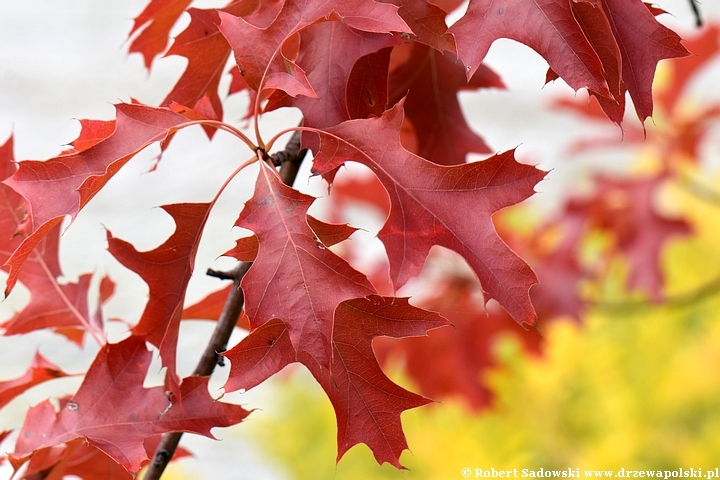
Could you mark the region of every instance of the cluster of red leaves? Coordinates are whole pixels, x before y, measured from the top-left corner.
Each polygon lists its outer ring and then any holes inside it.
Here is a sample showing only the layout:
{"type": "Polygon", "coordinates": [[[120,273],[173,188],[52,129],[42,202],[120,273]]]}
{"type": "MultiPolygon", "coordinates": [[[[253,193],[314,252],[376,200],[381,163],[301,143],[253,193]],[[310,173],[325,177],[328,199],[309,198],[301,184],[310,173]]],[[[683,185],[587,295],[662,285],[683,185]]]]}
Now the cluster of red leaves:
{"type": "MultiPolygon", "coordinates": [[[[159,433],[185,431],[211,436],[210,428],[238,423],[249,413],[236,405],[217,402],[207,393],[207,377],[179,378],[175,371],[180,319],[218,311],[217,294],[184,311],[185,296],[205,222],[215,202],[162,206],[177,226],[174,234],[158,247],[145,253],[108,233],[108,250],[120,263],[137,273],[149,285],[150,299],[125,341],[107,343],[101,312],[109,287],[90,293],[90,275],[61,286],[57,250],[62,219],[75,216],[138,151],[157,141],[164,147],[179,129],[200,123],[210,136],[219,128],[235,133],[261,162],[254,192],[235,224],[253,231],[226,255],[254,263],[242,280],[249,335],[226,354],[232,365],[226,391],[251,388],[294,361],[305,365],[325,390],[335,409],[338,422],[338,460],[353,444],[367,443],[378,461],[401,467],[399,456],[407,446],[399,414],[430,401],[395,384],[382,371],[372,347],[373,338],[422,336],[450,321],[471,333],[466,342],[454,335],[437,336],[441,344],[460,344],[470,360],[462,365],[468,372],[493,363],[486,353],[493,332],[505,329],[496,325],[536,324],[530,289],[537,281],[534,271],[499,238],[491,219],[494,212],[527,199],[545,173],[516,161],[512,150],[466,164],[467,153],[488,153],[489,147],[467,126],[456,97],[460,90],[503,86],[498,77],[480,62],[495,38],[512,38],[533,48],[550,63],[548,78],[562,77],[573,89],[587,88],[611,119],[619,123],[628,91],[641,121],[652,113],[651,83],[658,60],[687,55],[677,35],[660,24],[640,0],[471,1],[464,17],[449,29],[444,18],[460,1],[376,0],[236,0],[220,10],[189,9],[190,0],[153,0],[134,22],[130,51],[142,52],[149,67],[160,52],[187,57],[187,68],[160,107],[119,103],[115,121],[85,121],[72,149],[46,161],[13,162],[11,140],[2,149],[1,259],[8,274],[6,293],[19,281],[30,289],[31,303],[3,326],[7,335],[49,328],[79,341],[87,330],[102,346],[78,391],[55,408],[48,400],[30,409],[11,458],[17,468],[26,463],[30,472],[75,473],[86,479],[107,478],[107,456],[134,475],[147,460],[147,447],[159,433]],[[322,222],[306,214],[314,199],[282,183],[275,169],[264,162],[281,132],[265,143],[256,125],[262,112],[291,106],[303,112],[303,145],[314,152],[312,172],[332,184],[339,168],[348,160],[367,166],[379,183],[388,217],[378,235],[387,252],[392,292],[383,296],[371,279],[328,248],[354,233],[350,226],[322,222]],[[460,311],[437,298],[421,308],[391,294],[420,273],[432,246],[448,248],[463,257],[477,278],[486,301],[494,298],[507,313],[492,314],[493,326],[475,321],[482,312],[459,292],[460,311]],[[230,93],[248,92],[256,139],[252,140],[224,122],[219,83],[232,54],[235,63],[230,93]],[[167,373],[164,387],[143,388],[150,357],[146,342],[157,348],[167,373]],[[185,10],[191,18],[189,24],[166,52],[169,32],[185,10]],[[90,312],[87,304],[97,304],[101,311],[90,312]],[[91,457],[93,466],[77,466],[91,457]]],[[[41,361],[8,395],[48,378],[41,361]]],[[[440,395],[457,387],[439,387],[431,380],[442,376],[438,368],[421,387],[440,395]]],[[[486,401],[483,386],[475,382],[464,392],[478,405],[486,401]]],[[[456,369],[450,360],[435,365],[456,369]]],[[[623,248],[635,248],[629,239],[623,248]]]]}

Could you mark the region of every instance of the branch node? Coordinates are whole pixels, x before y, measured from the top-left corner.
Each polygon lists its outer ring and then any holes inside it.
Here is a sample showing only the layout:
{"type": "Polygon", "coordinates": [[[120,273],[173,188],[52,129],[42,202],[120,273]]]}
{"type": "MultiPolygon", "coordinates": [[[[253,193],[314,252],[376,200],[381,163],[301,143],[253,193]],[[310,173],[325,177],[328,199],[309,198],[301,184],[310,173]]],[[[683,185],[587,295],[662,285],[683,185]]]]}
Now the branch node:
{"type": "Polygon", "coordinates": [[[235,271],[225,272],[212,269],[208,268],[206,272],[206,275],[214,277],[225,280],[234,280],[236,276],[235,271]]]}

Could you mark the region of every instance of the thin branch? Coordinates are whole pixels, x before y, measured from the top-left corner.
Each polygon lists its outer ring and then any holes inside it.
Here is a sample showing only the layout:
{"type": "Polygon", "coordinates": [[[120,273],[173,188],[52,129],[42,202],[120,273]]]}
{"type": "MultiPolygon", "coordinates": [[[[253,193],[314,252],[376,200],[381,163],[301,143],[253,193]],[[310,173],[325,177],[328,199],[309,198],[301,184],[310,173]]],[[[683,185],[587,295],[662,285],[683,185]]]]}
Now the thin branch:
{"type": "Polygon", "coordinates": [[[696,26],[700,28],[703,24],[698,4],[697,5],[697,0],[689,0],[691,8],[695,16],[696,22],[696,26]]]}
{"type": "Polygon", "coordinates": [[[698,303],[710,297],[717,295],[720,291],[720,275],[706,283],[691,291],[680,293],[666,297],[660,304],[655,305],[645,300],[612,301],[608,302],[600,301],[589,301],[590,305],[601,310],[608,312],[622,312],[626,313],[641,310],[655,306],[664,306],[670,308],[681,308],[698,303]]]}
{"type": "MultiPolygon", "coordinates": [[[[211,375],[216,365],[221,364],[223,357],[218,354],[226,350],[229,339],[236,325],[244,305],[244,296],[240,284],[242,279],[252,264],[251,262],[242,262],[229,272],[220,272],[209,269],[207,274],[215,277],[233,280],[233,287],[228,296],[215,329],[193,373],[194,375],[205,376],[211,375]]],[[[285,184],[291,186],[294,182],[307,150],[301,148],[300,131],[294,133],[288,142],[285,149],[270,156],[273,161],[279,163],[280,167],[279,175],[285,184]]],[[[182,436],[182,432],[172,432],[164,435],[153,456],[143,480],[159,480],[173,456],[182,436]]]]}

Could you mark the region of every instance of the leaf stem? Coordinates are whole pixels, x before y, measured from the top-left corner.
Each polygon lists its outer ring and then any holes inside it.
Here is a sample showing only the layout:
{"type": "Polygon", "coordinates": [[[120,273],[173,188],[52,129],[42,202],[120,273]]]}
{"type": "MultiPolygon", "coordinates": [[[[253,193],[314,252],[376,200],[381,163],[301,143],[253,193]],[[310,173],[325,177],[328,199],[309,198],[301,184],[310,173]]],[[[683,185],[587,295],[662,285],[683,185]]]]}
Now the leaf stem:
{"type": "Polygon", "coordinates": [[[180,124],[172,129],[178,130],[193,125],[200,125],[214,127],[232,134],[242,140],[252,151],[256,151],[258,147],[241,131],[235,127],[224,122],[215,120],[205,119],[203,120],[193,120],[180,124]]]}
{"type": "MultiPolygon", "coordinates": [[[[206,376],[211,375],[220,358],[219,354],[227,349],[229,338],[236,325],[244,305],[244,296],[240,285],[242,279],[252,264],[251,262],[241,262],[231,271],[225,275],[233,280],[233,287],[229,293],[215,329],[192,375],[206,376]]],[[[143,480],[159,480],[173,456],[182,436],[182,432],[172,432],[164,435],[153,456],[143,480]]],[[[282,162],[279,173],[282,180],[286,185],[291,186],[294,182],[305,155],[306,150],[300,148],[299,131],[288,142],[285,151],[276,153],[274,159],[281,158],[282,162]]],[[[259,157],[253,157],[241,165],[225,182],[216,196],[215,201],[222,191],[236,174],[246,166],[257,161],[259,157]]]]}

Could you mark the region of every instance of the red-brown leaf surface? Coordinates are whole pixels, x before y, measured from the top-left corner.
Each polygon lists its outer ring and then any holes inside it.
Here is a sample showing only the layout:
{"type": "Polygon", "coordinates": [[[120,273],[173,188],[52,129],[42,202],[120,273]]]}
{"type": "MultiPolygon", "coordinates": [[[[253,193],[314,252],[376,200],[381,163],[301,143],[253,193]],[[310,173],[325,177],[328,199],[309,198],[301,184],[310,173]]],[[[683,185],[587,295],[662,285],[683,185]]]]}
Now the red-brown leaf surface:
{"type": "MultiPolygon", "coordinates": [[[[227,65],[231,50],[226,40],[218,29],[220,18],[217,10],[207,10],[192,8],[186,10],[190,16],[190,24],[176,39],[166,55],[178,55],[187,58],[188,64],[181,77],[162,103],[165,107],[174,102],[194,109],[203,98],[209,99],[212,115],[207,115],[210,119],[223,120],[223,108],[218,92],[218,85],[227,65]]],[[[222,10],[238,16],[251,15],[259,6],[258,0],[240,0],[222,10]]]]}
{"type": "Polygon", "coordinates": [[[334,19],[341,19],[348,27],[366,32],[387,33],[392,31],[401,32],[410,32],[409,28],[397,13],[397,7],[368,0],[350,3],[339,0],[325,1],[316,0],[307,2],[296,0],[287,0],[275,20],[268,27],[260,28],[238,17],[224,13],[220,14],[222,22],[219,28],[230,44],[246,84],[254,90],[258,91],[263,75],[267,77],[263,88],[274,88],[282,90],[292,97],[302,94],[311,97],[316,97],[302,69],[282,51],[283,44],[304,28],[318,21],[334,19]]]}
{"type": "MultiPolygon", "coordinates": [[[[24,480],[61,479],[68,475],[73,475],[83,480],[131,480],[135,477],[110,457],[100,450],[89,444],[83,439],[79,438],[66,443],[52,447],[47,447],[39,450],[33,455],[24,471],[24,480]]],[[[158,435],[145,439],[144,446],[148,455],[152,455],[159,443],[161,436],[158,435]]],[[[174,455],[173,461],[191,455],[180,446],[174,455]]]]}
{"type": "MultiPolygon", "coordinates": [[[[242,282],[251,329],[250,335],[225,354],[232,362],[232,370],[225,387],[228,391],[252,388],[290,363],[301,362],[310,370],[328,394],[335,407],[338,418],[338,459],[354,444],[363,442],[369,445],[380,463],[387,461],[399,467],[399,455],[407,446],[400,427],[399,416],[403,410],[424,404],[427,400],[405,391],[388,380],[380,370],[370,347],[371,338],[378,335],[404,336],[424,334],[427,329],[444,325],[445,321],[435,314],[411,307],[406,300],[378,297],[366,278],[329,250],[309,224],[306,213],[314,199],[283,185],[273,171],[263,166],[259,174],[255,192],[238,219],[237,225],[255,231],[258,243],[257,257],[242,282]],[[351,419],[346,412],[362,404],[366,406],[351,419]],[[357,344],[348,344],[354,334],[357,344]],[[360,318],[358,312],[364,312],[368,319],[360,318]]],[[[319,231],[327,230],[327,225],[313,221],[319,231]]]]}
{"type": "Polygon", "coordinates": [[[672,31],[658,22],[641,0],[602,0],[603,7],[609,20],[622,56],[622,79],[632,99],[638,116],[642,122],[653,113],[652,84],[657,64],[662,59],[682,57],[690,54],[680,42],[680,37],[672,31]]]}
{"type": "Polygon", "coordinates": [[[500,209],[519,202],[531,195],[535,185],[545,174],[533,167],[516,163],[512,152],[503,153],[480,162],[451,166],[436,165],[403,149],[400,144],[400,130],[403,118],[402,104],[398,104],[378,119],[352,120],[320,132],[321,148],[314,161],[314,173],[329,174],[349,159],[364,164],[372,170],[387,190],[392,205],[389,216],[378,236],[385,245],[389,257],[391,277],[397,289],[420,272],[432,245],[440,245],[455,251],[464,257],[479,279],[488,299],[493,297],[520,323],[534,324],[535,314],[527,292],[537,279],[529,266],[513,253],[497,235],[491,220],[492,214],[500,209]]]}
{"type": "Polygon", "coordinates": [[[372,296],[349,300],[341,303],[336,309],[333,336],[333,361],[329,378],[321,378],[315,374],[328,395],[336,412],[338,427],[338,461],[353,444],[364,443],[370,447],[378,463],[388,462],[400,469],[399,456],[407,446],[400,422],[400,414],[405,410],[428,404],[430,400],[408,391],[392,382],[381,370],[372,348],[372,339],[379,336],[398,338],[425,335],[429,330],[448,325],[447,321],[441,316],[410,305],[405,298],[372,296]]]}
{"type": "Polygon", "coordinates": [[[615,40],[611,25],[603,8],[602,2],[581,2],[570,2],[575,18],[593,47],[603,66],[603,70],[612,98],[608,98],[591,91],[590,92],[597,100],[608,118],[618,125],[622,124],[625,108],[625,93],[627,89],[622,80],[622,59],[621,52],[615,40]]]}
{"type": "Polygon", "coordinates": [[[116,127],[110,136],[79,152],[63,155],[44,161],[21,161],[17,172],[5,182],[28,200],[30,218],[29,235],[7,261],[10,269],[5,293],[11,290],[17,279],[18,271],[32,251],[53,228],[58,226],[65,215],[75,216],[128,160],[152,142],[165,140],[175,127],[187,121],[186,117],[164,108],[156,108],[134,104],[117,104],[116,109],[116,127]]]}
{"type": "MultiPolygon", "coordinates": [[[[58,256],[58,252],[61,230],[59,221],[49,226],[49,233],[37,245],[36,249],[29,251],[25,268],[19,272],[15,271],[14,281],[19,279],[30,292],[30,302],[1,325],[5,335],[24,333],[39,329],[48,328],[58,331],[79,342],[83,334],[77,335],[78,331],[94,329],[97,333],[103,331],[99,316],[90,317],[88,310],[88,290],[91,274],[81,275],[77,283],[71,282],[60,283],[58,279],[62,274],[58,256]]],[[[0,263],[4,264],[2,270],[9,270],[8,261],[15,250],[21,247],[27,236],[27,203],[24,198],[4,183],[0,183],[0,263]]],[[[18,166],[13,162],[12,137],[0,149],[0,181],[16,172],[18,166]]],[[[11,279],[7,280],[6,295],[9,290],[11,279]]]]}
{"type": "Polygon", "coordinates": [[[34,357],[31,364],[23,375],[17,378],[10,380],[0,381],[0,408],[28,389],[43,382],[57,378],[67,376],[67,374],[58,366],[44,358],[38,351],[34,357]]]}
{"type": "Polygon", "coordinates": [[[130,38],[138,31],[129,48],[129,52],[137,52],[143,55],[146,68],[150,68],[154,58],[165,50],[169,39],[170,31],[180,16],[190,4],[192,0],[152,0],[136,18],[129,34],[130,38]]]}
{"type": "Polygon", "coordinates": [[[172,431],[188,431],[214,438],[210,432],[212,427],[236,425],[250,413],[236,405],[226,404],[215,401],[207,391],[208,377],[186,377],[180,386],[180,398],[170,401],[163,387],[144,388],[143,384],[152,356],[142,337],[133,336],[117,344],[107,344],[101,350],[89,370],[78,392],[63,405],[58,413],[50,401],[45,401],[29,410],[12,456],[18,461],[25,461],[36,450],[69,442],[77,438],[83,438],[92,446],[104,452],[131,473],[137,473],[148,459],[143,443],[146,438],[172,431]]]}
{"type": "MultiPolygon", "coordinates": [[[[300,48],[296,64],[307,73],[307,78],[317,97],[300,96],[292,98],[282,92],[278,92],[277,98],[271,99],[273,109],[282,106],[295,106],[303,112],[304,126],[320,128],[335,125],[351,118],[347,101],[348,80],[357,60],[361,57],[398,44],[402,42],[401,37],[356,30],[339,21],[317,23],[300,32],[300,48]]],[[[376,72],[383,73],[381,69],[376,72]]]]}
{"type": "Polygon", "coordinates": [[[552,69],[575,90],[586,88],[607,98],[611,95],[604,76],[600,59],[575,19],[571,7],[571,2],[552,0],[471,0],[466,15],[450,28],[450,32],[455,36],[459,58],[468,66],[468,79],[472,76],[489,49],[492,42],[499,38],[510,38],[531,47],[546,59],[552,69]]]}
{"type": "Polygon", "coordinates": [[[366,118],[374,116],[380,116],[387,106],[388,102],[388,71],[392,48],[387,48],[361,57],[354,65],[347,82],[346,97],[347,108],[351,119],[366,118]],[[359,96],[356,92],[361,92],[359,96]]]}
{"type": "Polygon", "coordinates": [[[260,170],[253,197],[246,203],[236,225],[253,231],[257,237],[259,248],[254,263],[242,280],[246,303],[246,312],[253,330],[274,318],[279,318],[287,324],[292,345],[300,356],[308,355],[323,368],[328,368],[331,356],[330,345],[333,312],[337,304],[344,300],[376,293],[365,276],[351,267],[342,259],[330,251],[308,224],[306,213],[314,199],[282,184],[274,171],[264,167],[260,170]]]}
{"type": "Polygon", "coordinates": [[[414,34],[417,41],[434,48],[441,52],[447,51],[455,54],[455,42],[454,37],[447,32],[447,26],[445,21],[446,13],[442,8],[429,2],[408,0],[391,0],[386,2],[399,6],[398,13],[411,29],[414,34]]]}
{"type": "Polygon", "coordinates": [[[463,65],[454,58],[453,54],[443,54],[434,49],[419,43],[412,43],[395,48],[395,55],[401,50],[411,50],[409,57],[404,63],[391,70],[389,81],[389,102],[393,105],[405,97],[404,107],[406,118],[412,125],[416,136],[418,149],[414,153],[432,162],[444,165],[456,165],[465,163],[468,152],[489,154],[490,150],[481,137],[468,126],[458,100],[458,91],[486,87],[504,87],[499,77],[484,65],[480,65],[468,84],[463,65]]]}
{"type": "Polygon", "coordinates": [[[292,362],[299,361],[306,365],[328,395],[336,413],[338,428],[338,462],[348,449],[361,442],[369,446],[379,464],[387,462],[401,469],[399,458],[402,451],[408,447],[400,424],[400,414],[405,410],[428,404],[430,400],[408,391],[392,382],[381,370],[372,348],[372,339],[378,336],[403,337],[425,335],[428,330],[447,325],[447,321],[439,315],[410,305],[406,299],[371,295],[364,298],[349,299],[340,303],[335,310],[332,332],[332,354],[330,366],[323,367],[312,359],[299,355],[291,340],[289,325],[276,317],[256,329],[235,347],[225,354],[231,360],[232,370],[225,388],[229,390],[251,388],[292,362]]]}
{"type": "Polygon", "coordinates": [[[139,252],[129,243],[114,237],[108,232],[108,250],[122,265],[139,274],[149,287],[149,299],[139,323],[132,328],[135,335],[143,336],[151,343],[159,348],[164,366],[168,367],[170,374],[175,375],[176,352],[180,321],[186,289],[194,268],[195,256],[209,210],[210,204],[201,203],[193,204],[188,203],[162,206],[164,210],[173,217],[176,224],[175,232],[161,245],[151,251],[139,252]]]}

